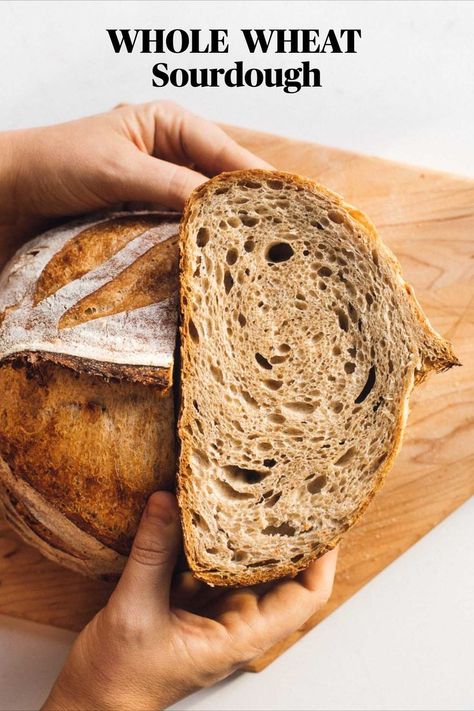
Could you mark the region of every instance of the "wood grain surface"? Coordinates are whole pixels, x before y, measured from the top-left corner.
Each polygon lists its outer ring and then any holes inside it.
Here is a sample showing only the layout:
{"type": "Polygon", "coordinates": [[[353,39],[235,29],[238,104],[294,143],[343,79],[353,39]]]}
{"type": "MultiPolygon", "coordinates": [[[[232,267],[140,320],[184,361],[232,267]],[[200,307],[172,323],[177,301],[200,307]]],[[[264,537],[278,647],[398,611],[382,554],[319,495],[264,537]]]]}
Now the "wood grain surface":
{"type": "MultiPolygon", "coordinates": [[[[473,494],[474,461],[474,181],[455,176],[429,171],[348,152],[237,128],[225,127],[235,138],[278,168],[310,176],[336,191],[369,214],[384,239],[401,261],[405,278],[414,285],[418,297],[435,328],[452,341],[463,367],[430,378],[417,388],[411,402],[409,422],[402,449],[382,491],[376,498],[361,521],[348,533],[343,541],[334,592],[330,603],[300,630],[247,668],[258,672],[341,604],[473,494]]],[[[24,543],[0,520],[0,612],[78,631],[107,600],[113,584],[88,580],[48,561],[24,543]]]]}

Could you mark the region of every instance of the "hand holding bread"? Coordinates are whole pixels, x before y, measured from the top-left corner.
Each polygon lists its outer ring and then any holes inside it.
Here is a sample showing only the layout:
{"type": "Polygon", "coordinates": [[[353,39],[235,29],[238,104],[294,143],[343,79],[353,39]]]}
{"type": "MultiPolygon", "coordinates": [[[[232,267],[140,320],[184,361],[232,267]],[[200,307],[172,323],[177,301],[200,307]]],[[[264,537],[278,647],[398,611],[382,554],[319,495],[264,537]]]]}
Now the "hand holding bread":
{"type": "Polygon", "coordinates": [[[98,613],[77,638],[66,663],[42,711],[99,709],[103,711],[146,711],[164,708],[196,690],[212,685],[264,652],[299,627],[327,601],[331,592],[336,562],[335,550],[312,564],[296,578],[268,586],[234,589],[210,588],[187,573],[177,575],[171,583],[180,541],[180,526],[176,502],[170,494],[160,492],[152,495],[143,516],[126,568],[106,607],[98,613]]]}

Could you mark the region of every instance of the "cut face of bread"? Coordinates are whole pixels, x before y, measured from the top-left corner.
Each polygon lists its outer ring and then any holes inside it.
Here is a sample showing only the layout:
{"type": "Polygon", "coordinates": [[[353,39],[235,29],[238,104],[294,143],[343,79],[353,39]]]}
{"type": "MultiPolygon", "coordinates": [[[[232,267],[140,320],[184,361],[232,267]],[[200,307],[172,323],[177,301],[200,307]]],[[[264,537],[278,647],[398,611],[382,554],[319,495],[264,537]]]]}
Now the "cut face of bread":
{"type": "Polygon", "coordinates": [[[433,331],[400,273],[398,262],[378,238],[369,220],[320,185],[285,173],[248,171],[220,175],[199,188],[188,202],[181,230],[182,386],[181,390],[179,495],[188,560],[197,577],[216,585],[247,585],[295,573],[335,545],[372,499],[397,451],[408,410],[408,397],[415,381],[431,369],[444,369],[458,363],[449,344],[433,331]]]}

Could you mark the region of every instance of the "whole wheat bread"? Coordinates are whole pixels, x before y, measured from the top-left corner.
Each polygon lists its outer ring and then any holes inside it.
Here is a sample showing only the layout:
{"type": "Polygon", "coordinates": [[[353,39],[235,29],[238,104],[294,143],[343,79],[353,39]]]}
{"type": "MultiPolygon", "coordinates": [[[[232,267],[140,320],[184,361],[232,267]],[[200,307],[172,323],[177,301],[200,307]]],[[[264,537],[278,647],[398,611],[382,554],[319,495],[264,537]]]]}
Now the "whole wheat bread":
{"type": "Polygon", "coordinates": [[[122,570],[147,497],[157,489],[174,489],[176,460],[173,381],[173,367],[178,315],[178,213],[154,212],[123,212],[89,216],[50,230],[22,247],[0,274],[0,510],[22,537],[54,561],[92,576],[115,574],[122,570]]]}
{"type": "Polygon", "coordinates": [[[443,370],[458,363],[449,343],[432,330],[410,287],[403,280],[397,260],[382,243],[369,219],[322,186],[291,174],[262,171],[246,171],[219,175],[196,190],[187,204],[181,228],[181,313],[182,397],[179,430],[181,442],[179,490],[187,557],[196,576],[215,585],[248,585],[295,573],[333,547],[361,514],[381,484],[399,447],[408,411],[408,398],[414,384],[430,370],[443,370]]]}

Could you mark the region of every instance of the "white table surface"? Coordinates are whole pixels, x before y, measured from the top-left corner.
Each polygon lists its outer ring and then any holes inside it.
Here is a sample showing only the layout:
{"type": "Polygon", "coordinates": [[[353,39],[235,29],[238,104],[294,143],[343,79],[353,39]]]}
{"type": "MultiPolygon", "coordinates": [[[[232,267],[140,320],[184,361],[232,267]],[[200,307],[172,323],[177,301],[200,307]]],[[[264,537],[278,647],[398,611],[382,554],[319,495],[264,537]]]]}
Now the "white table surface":
{"type": "MultiPolygon", "coordinates": [[[[119,102],[170,98],[214,119],[440,169],[474,176],[474,91],[471,71],[474,64],[474,2],[446,2],[173,2],[4,2],[0,4],[0,130],[57,122],[107,109],[119,102]],[[152,89],[150,69],[154,61],[167,61],[174,66],[229,66],[239,58],[251,66],[275,66],[275,57],[245,55],[238,28],[275,27],[362,28],[357,55],[315,55],[311,61],[321,69],[323,87],[288,95],[277,89],[152,89]],[[190,55],[162,57],[113,55],[104,29],[113,27],[229,27],[232,52],[217,58],[190,55]]],[[[244,710],[473,709],[474,701],[472,664],[474,539],[473,501],[464,505],[260,675],[241,674],[178,704],[175,708],[203,710],[244,710]]],[[[36,709],[45,697],[75,636],[71,633],[0,616],[0,711],[36,709]]],[[[296,66],[304,57],[278,57],[283,66],[296,66]]]]}

